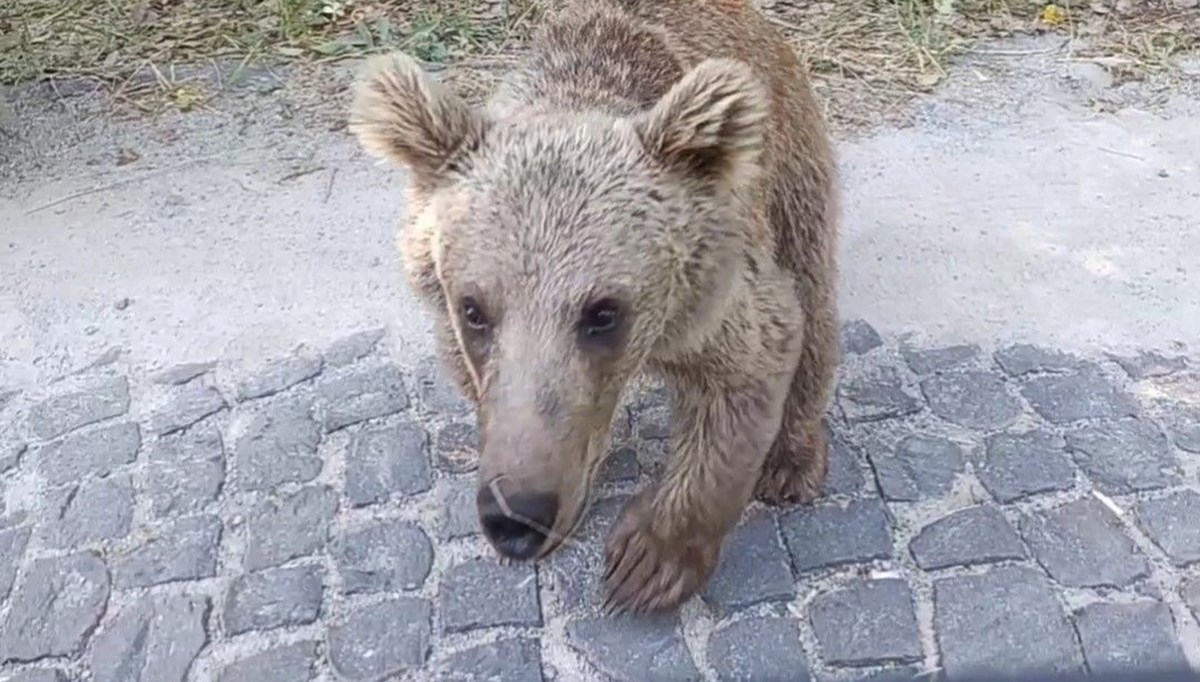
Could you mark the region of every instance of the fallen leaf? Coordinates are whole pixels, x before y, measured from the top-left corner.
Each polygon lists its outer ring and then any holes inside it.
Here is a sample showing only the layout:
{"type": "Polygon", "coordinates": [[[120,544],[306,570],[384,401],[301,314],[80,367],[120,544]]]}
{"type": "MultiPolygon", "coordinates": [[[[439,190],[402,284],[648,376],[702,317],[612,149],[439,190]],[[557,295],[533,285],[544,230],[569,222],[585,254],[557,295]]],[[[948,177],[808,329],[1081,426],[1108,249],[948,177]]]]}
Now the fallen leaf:
{"type": "Polygon", "coordinates": [[[1049,4],[1043,8],[1039,16],[1040,20],[1048,26],[1058,26],[1064,23],[1067,19],[1067,11],[1055,4],[1049,4]]]}

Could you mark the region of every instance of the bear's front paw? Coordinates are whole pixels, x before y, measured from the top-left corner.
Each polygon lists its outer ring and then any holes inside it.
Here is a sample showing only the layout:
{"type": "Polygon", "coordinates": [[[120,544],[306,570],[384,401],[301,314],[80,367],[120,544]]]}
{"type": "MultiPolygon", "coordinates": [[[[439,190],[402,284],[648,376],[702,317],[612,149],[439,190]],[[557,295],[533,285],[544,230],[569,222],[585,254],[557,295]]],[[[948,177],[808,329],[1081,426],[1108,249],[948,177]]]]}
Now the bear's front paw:
{"type": "Polygon", "coordinates": [[[684,532],[684,520],[666,524],[654,524],[651,491],[646,491],[629,502],[613,526],[606,548],[606,564],[605,585],[608,595],[604,607],[607,612],[641,614],[675,608],[702,587],[716,567],[720,548],[720,538],[710,541],[697,534],[684,532]],[[663,527],[677,528],[676,533],[663,533],[663,527]]]}

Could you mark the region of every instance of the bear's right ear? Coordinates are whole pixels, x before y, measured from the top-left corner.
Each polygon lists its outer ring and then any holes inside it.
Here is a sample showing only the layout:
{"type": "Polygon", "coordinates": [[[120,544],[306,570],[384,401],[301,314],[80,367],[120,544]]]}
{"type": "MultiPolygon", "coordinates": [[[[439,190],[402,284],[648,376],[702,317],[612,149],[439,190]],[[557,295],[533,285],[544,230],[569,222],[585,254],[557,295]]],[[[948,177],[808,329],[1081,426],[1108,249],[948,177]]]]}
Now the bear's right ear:
{"type": "Polygon", "coordinates": [[[374,156],[388,159],[411,168],[413,172],[426,178],[433,176],[453,155],[483,134],[484,117],[446,88],[429,77],[415,60],[405,54],[397,52],[370,58],[365,64],[355,85],[349,120],[349,128],[365,151],[374,156]]]}

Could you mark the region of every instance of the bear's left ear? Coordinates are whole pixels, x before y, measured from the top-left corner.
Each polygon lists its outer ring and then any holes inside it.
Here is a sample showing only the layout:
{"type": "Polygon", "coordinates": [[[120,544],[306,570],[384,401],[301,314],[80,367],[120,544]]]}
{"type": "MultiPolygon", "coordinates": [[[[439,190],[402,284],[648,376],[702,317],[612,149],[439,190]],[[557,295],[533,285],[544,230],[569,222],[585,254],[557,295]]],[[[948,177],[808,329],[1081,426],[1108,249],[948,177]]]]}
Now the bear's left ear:
{"type": "Polygon", "coordinates": [[[716,179],[731,179],[754,169],[764,144],[765,129],[768,112],[767,91],[747,64],[729,59],[710,59],[702,62],[687,73],[649,110],[635,117],[635,126],[643,143],[652,155],[667,163],[716,179]]]}
{"type": "Polygon", "coordinates": [[[426,74],[416,61],[401,52],[369,58],[355,83],[348,127],[365,151],[377,157],[384,158],[409,167],[422,179],[431,180],[448,160],[482,136],[485,126],[484,116],[426,74]]]}

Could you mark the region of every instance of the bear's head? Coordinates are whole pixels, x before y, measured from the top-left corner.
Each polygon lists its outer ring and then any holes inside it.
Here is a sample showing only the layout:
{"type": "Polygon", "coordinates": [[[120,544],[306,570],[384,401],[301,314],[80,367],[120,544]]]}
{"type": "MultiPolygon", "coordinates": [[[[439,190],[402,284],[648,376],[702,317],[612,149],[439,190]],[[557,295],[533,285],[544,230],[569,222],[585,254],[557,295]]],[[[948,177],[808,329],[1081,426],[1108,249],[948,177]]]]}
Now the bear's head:
{"type": "Polygon", "coordinates": [[[766,124],[767,94],[746,64],[712,59],[693,67],[651,106],[626,116],[594,111],[564,111],[504,118],[464,102],[424,73],[413,59],[396,53],[371,59],[357,84],[351,114],[351,129],[367,152],[410,169],[412,188],[408,230],[428,230],[428,258],[477,398],[480,433],[479,508],[483,531],[501,554],[519,560],[548,553],[568,536],[583,515],[595,475],[607,451],[610,425],[625,386],[649,359],[666,364],[699,350],[705,336],[721,324],[723,306],[746,254],[746,190],[757,177],[766,124]]]}

